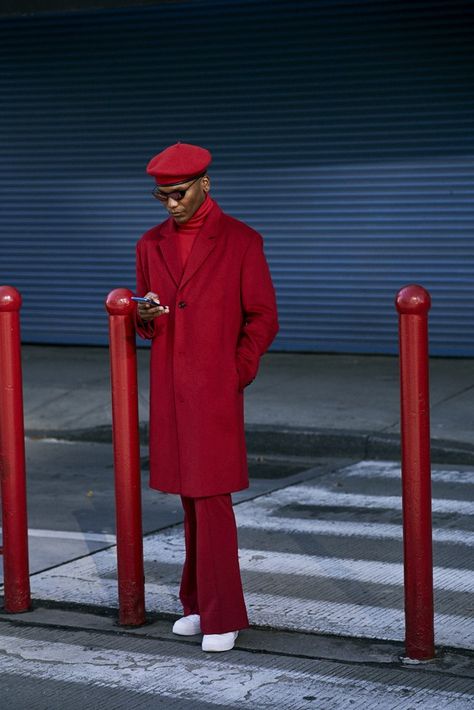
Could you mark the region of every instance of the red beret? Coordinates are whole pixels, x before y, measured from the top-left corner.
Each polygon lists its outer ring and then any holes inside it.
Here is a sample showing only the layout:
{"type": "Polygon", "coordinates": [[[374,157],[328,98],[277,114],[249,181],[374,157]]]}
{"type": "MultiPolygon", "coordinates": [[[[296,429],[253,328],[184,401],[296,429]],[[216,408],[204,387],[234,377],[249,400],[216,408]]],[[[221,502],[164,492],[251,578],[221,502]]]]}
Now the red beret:
{"type": "Polygon", "coordinates": [[[155,178],[156,183],[163,186],[170,186],[186,182],[199,175],[205,172],[212,159],[211,153],[207,150],[201,147],[189,144],[179,142],[174,145],[170,146],[152,158],[148,164],[146,170],[147,173],[155,178]]]}

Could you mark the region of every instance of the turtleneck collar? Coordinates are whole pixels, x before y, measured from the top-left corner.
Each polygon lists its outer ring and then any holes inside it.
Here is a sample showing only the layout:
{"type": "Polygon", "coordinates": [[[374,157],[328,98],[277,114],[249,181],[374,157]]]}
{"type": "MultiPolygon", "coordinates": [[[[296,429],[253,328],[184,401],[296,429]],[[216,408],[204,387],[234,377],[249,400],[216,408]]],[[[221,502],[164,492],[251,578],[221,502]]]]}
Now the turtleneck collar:
{"type": "Polygon", "coordinates": [[[179,225],[175,222],[178,232],[189,232],[198,231],[203,224],[212,208],[215,203],[214,202],[207,192],[203,202],[190,219],[186,223],[179,225]]]}

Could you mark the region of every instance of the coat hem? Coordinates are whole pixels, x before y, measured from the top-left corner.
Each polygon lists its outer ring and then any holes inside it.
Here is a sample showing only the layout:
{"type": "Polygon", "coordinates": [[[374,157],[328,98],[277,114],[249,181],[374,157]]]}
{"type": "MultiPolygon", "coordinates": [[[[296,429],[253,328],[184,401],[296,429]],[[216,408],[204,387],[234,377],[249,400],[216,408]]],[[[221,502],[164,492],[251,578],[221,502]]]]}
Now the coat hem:
{"type": "Polygon", "coordinates": [[[163,493],[193,498],[201,498],[221,495],[238,492],[249,488],[250,484],[248,481],[246,484],[238,487],[227,488],[219,490],[214,490],[210,492],[196,494],[195,492],[185,492],[181,490],[172,490],[149,483],[149,488],[156,490],[163,493]]]}

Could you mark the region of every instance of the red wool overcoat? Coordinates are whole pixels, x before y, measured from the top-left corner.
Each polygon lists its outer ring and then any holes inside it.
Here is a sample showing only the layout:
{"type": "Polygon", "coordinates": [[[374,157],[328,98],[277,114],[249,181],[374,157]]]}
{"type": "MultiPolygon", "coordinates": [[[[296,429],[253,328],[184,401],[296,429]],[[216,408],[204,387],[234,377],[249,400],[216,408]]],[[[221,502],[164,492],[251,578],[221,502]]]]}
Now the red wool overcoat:
{"type": "Polygon", "coordinates": [[[169,306],[171,312],[145,324],[136,316],[137,331],[141,337],[152,339],[150,376],[150,488],[191,497],[211,496],[241,490],[249,486],[244,429],[243,388],[256,377],[260,356],[268,349],[278,330],[275,294],[260,235],[245,224],[224,214],[216,202],[195,240],[183,272],[177,248],[177,230],[172,217],[146,232],[137,243],[137,296],[152,291],[158,294],[161,304],[169,306]]]}

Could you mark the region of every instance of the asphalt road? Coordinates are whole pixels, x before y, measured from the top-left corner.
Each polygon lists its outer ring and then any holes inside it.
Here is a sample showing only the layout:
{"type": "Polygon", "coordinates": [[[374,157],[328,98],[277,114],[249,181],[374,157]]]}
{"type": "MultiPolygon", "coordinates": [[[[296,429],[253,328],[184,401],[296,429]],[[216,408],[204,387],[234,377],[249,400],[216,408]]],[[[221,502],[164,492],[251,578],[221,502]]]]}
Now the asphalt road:
{"type": "Polygon", "coordinates": [[[142,450],[144,550],[148,615],[146,625],[135,629],[118,627],[112,446],[108,444],[27,440],[30,563],[34,603],[30,612],[14,615],[0,613],[0,667],[3,694],[12,710],[85,710],[120,710],[124,708],[256,708],[313,709],[377,708],[407,710],[449,708],[467,710],[473,703],[474,667],[471,651],[472,605],[468,586],[472,580],[473,512],[473,472],[468,468],[441,467],[433,471],[433,509],[435,562],[437,657],[429,665],[403,667],[403,580],[399,464],[393,462],[265,457],[250,459],[251,487],[233,496],[238,526],[242,575],[252,627],[241,632],[233,651],[222,654],[202,654],[199,636],[186,639],[171,634],[172,620],[180,613],[177,592],[183,553],[182,512],[179,498],[148,489],[147,450],[142,450]]]}

